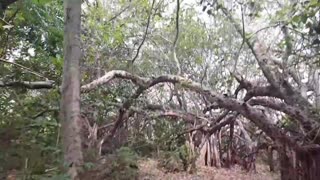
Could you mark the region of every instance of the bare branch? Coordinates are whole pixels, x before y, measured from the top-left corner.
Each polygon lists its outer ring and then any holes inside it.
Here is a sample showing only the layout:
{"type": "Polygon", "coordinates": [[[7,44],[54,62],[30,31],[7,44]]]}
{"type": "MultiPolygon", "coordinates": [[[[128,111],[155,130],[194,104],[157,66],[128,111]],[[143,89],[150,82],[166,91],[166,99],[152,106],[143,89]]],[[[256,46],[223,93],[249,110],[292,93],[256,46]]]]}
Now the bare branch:
{"type": "Polygon", "coordinates": [[[131,7],[130,6],[129,4],[128,6],[127,6],[121,10],[108,20],[109,22],[114,20],[118,17],[124,12],[131,7]]]}
{"type": "Polygon", "coordinates": [[[307,116],[304,112],[297,108],[292,106],[288,105],[285,103],[279,101],[262,98],[253,98],[255,99],[251,99],[248,103],[251,105],[258,105],[266,107],[285,113],[291,117],[299,121],[303,127],[306,132],[311,131],[314,126],[307,116]]]}
{"type": "Polygon", "coordinates": [[[147,19],[147,24],[144,35],[142,41],[139,46],[137,50],[137,52],[133,59],[131,60],[131,64],[133,64],[139,55],[141,49],[146,39],[148,32],[149,27],[152,14],[152,12],[155,2],[155,0],[153,0],[152,3],[151,8],[149,12],[148,21],[147,19]]]}

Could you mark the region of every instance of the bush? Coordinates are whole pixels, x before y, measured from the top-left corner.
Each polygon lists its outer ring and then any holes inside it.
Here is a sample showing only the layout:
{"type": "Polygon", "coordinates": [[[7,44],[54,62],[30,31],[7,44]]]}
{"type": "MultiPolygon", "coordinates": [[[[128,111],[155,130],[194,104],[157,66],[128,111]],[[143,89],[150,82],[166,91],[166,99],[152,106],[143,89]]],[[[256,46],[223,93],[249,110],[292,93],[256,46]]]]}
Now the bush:
{"type": "Polygon", "coordinates": [[[186,145],[182,145],[184,146],[181,146],[174,151],[169,151],[160,153],[160,157],[159,161],[158,166],[165,169],[167,173],[168,172],[174,172],[187,171],[190,173],[194,173],[196,169],[195,163],[196,157],[194,154],[190,153],[190,151],[186,145]]]}
{"type": "Polygon", "coordinates": [[[161,152],[160,155],[158,165],[161,168],[165,169],[166,173],[169,172],[177,172],[184,171],[184,167],[182,159],[180,157],[178,152],[176,151],[169,151],[167,152],[161,152]]]}
{"type": "Polygon", "coordinates": [[[121,180],[138,179],[138,167],[137,163],[138,157],[136,153],[129,148],[125,147],[118,149],[114,154],[110,154],[101,160],[100,164],[91,170],[88,171],[84,173],[83,178],[84,179],[90,179],[101,180],[108,179],[121,180]]]}

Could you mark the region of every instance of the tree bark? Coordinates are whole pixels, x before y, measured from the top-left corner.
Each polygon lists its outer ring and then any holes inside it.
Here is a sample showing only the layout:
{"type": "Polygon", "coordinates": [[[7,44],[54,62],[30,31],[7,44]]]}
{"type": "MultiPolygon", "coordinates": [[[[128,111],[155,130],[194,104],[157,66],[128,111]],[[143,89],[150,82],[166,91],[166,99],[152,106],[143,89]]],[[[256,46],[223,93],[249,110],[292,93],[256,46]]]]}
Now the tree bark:
{"type": "Polygon", "coordinates": [[[212,153],[213,165],[218,168],[221,168],[221,165],[220,154],[218,150],[218,146],[217,148],[218,143],[216,138],[214,134],[214,132],[211,136],[211,141],[212,153]]]}
{"type": "Polygon", "coordinates": [[[63,141],[64,159],[66,164],[69,168],[68,172],[72,179],[79,179],[79,173],[81,172],[83,161],[82,142],[80,133],[81,133],[82,122],[80,116],[80,71],[79,64],[81,57],[80,41],[81,13],[81,0],[64,0],[64,16],[65,20],[64,37],[64,62],[62,86],[61,113],[62,130],[63,136],[63,141]]]}
{"type": "Polygon", "coordinates": [[[269,168],[270,172],[274,172],[275,170],[274,165],[273,150],[273,149],[270,145],[267,150],[268,160],[269,168]]]}
{"type": "Polygon", "coordinates": [[[234,155],[233,150],[233,138],[234,134],[233,136],[234,132],[234,122],[230,123],[230,129],[229,140],[228,144],[227,157],[227,167],[230,168],[233,164],[234,155]]]}
{"type": "Polygon", "coordinates": [[[279,147],[279,151],[278,149],[280,160],[280,166],[281,180],[299,180],[299,177],[295,167],[293,166],[295,166],[292,162],[292,157],[289,148],[284,145],[283,147],[279,147]]]}

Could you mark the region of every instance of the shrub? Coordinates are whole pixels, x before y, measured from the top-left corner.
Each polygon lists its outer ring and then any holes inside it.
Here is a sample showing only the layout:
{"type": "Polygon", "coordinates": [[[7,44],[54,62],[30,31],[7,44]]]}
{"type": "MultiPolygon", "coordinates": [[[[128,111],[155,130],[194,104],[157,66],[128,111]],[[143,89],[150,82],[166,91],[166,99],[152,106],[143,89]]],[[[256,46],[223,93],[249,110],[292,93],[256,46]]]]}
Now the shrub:
{"type": "Polygon", "coordinates": [[[86,179],[90,179],[101,180],[105,179],[124,180],[138,179],[138,167],[137,163],[138,157],[136,153],[129,148],[127,147],[123,147],[119,149],[118,149],[115,153],[107,155],[108,156],[104,157],[96,167],[84,173],[83,178],[86,179]]]}
{"type": "Polygon", "coordinates": [[[187,171],[190,173],[194,173],[196,169],[195,163],[196,157],[195,155],[191,153],[190,149],[185,145],[180,146],[180,147],[173,151],[161,152],[159,161],[158,166],[165,169],[167,173],[168,172],[174,172],[187,171]]]}

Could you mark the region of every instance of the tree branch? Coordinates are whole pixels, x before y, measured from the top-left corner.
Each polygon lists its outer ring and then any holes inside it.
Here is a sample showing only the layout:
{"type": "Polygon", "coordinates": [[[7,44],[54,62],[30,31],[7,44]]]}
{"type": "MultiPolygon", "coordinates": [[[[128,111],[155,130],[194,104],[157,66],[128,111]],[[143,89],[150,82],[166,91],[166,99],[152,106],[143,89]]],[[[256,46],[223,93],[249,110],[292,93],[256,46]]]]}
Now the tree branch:
{"type": "Polygon", "coordinates": [[[179,18],[180,4],[180,0],[177,0],[177,4],[176,17],[176,34],[173,45],[173,57],[175,62],[176,62],[178,70],[178,75],[181,75],[182,71],[181,70],[181,65],[177,57],[176,52],[176,47],[178,42],[179,36],[179,18]]]}
{"type": "Polygon", "coordinates": [[[54,87],[54,81],[53,81],[47,80],[49,81],[37,81],[33,82],[27,81],[22,81],[6,82],[0,81],[0,87],[21,87],[29,89],[50,89],[54,87]]]}
{"type": "Polygon", "coordinates": [[[152,3],[148,18],[147,23],[147,24],[144,35],[142,41],[139,46],[137,50],[137,52],[133,59],[131,60],[131,64],[133,64],[139,55],[141,49],[144,43],[147,36],[149,27],[152,14],[152,12],[155,2],[155,0],[153,0],[152,3]]]}
{"type": "Polygon", "coordinates": [[[40,74],[36,72],[29,68],[17,63],[8,61],[2,58],[0,58],[0,61],[6,63],[14,65],[26,70],[27,71],[32,74],[37,76],[40,77],[47,79],[49,79],[40,74]]]}
{"type": "MultiPolygon", "coordinates": [[[[167,83],[180,84],[180,86],[184,88],[198,93],[206,97],[210,103],[216,102],[219,107],[238,112],[243,116],[250,120],[254,123],[270,137],[278,142],[286,143],[291,145],[291,147],[299,148],[300,146],[292,139],[285,134],[285,132],[280,129],[276,126],[271,123],[266,115],[259,110],[244,102],[228,97],[218,94],[212,91],[208,88],[204,87],[200,84],[179,76],[173,75],[165,75],[154,78],[143,78],[139,76],[133,75],[129,73],[124,71],[115,70],[109,72],[104,76],[98,79],[93,82],[86,85],[82,86],[82,91],[86,92],[95,89],[99,85],[106,83],[115,78],[120,78],[130,80],[134,83],[138,85],[143,90],[147,89],[157,84],[162,83],[167,83]]],[[[141,94],[140,92],[135,94],[141,94]]]]}
{"type": "Polygon", "coordinates": [[[297,108],[292,106],[288,105],[285,103],[279,101],[262,98],[253,98],[255,99],[251,99],[248,103],[251,105],[258,105],[273,109],[284,113],[297,120],[300,122],[306,132],[308,132],[312,130],[315,125],[312,123],[316,123],[311,121],[310,121],[308,117],[304,112],[297,108]]]}

